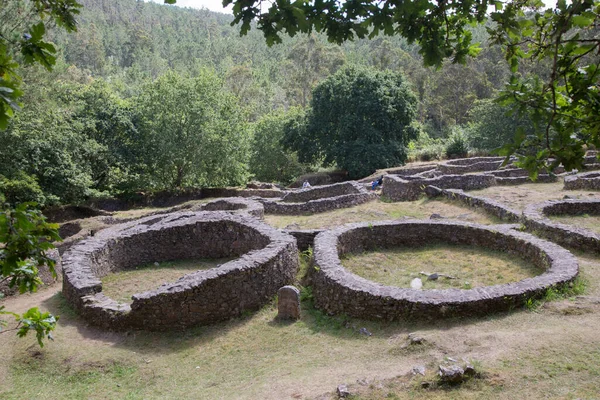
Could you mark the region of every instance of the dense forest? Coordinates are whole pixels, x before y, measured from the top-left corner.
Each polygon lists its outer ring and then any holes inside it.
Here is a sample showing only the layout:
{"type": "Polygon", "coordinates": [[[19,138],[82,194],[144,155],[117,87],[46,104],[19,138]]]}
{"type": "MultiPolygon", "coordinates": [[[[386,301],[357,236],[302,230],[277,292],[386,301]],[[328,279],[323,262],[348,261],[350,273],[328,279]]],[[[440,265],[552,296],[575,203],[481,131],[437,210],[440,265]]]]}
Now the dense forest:
{"type": "MultiPolygon", "coordinates": [[[[491,44],[485,26],[471,27],[473,38],[481,43],[482,52],[462,65],[446,61],[441,68],[425,68],[417,47],[398,36],[384,36],[333,44],[320,34],[297,35],[269,48],[260,31],[253,29],[243,37],[229,15],[132,0],[81,0],[83,7],[78,18],[77,32],[69,33],[55,26],[47,34],[60,53],[51,73],[40,66],[21,67],[24,106],[0,135],[0,190],[11,204],[31,199],[43,205],[80,202],[90,198],[133,192],[193,187],[239,185],[253,179],[288,183],[304,173],[322,168],[345,168],[355,177],[411,159],[425,160],[465,155],[469,153],[487,154],[512,138],[517,128],[531,129],[531,122],[515,115],[505,115],[507,110],[493,101],[511,75],[502,50],[491,44]],[[370,143],[359,141],[342,157],[313,149],[321,144],[303,139],[302,132],[326,129],[325,113],[313,111],[313,99],[323,102],[329,86],[356,99],[356,92],[338,89],[347,84],[371,85],[372,91],[360,92],[364,103],[350,106],[346,99],[339,99],[338,109],[388,108],[396,111],[377,114],[376,119],[395,133],[370,152],[361,151],[370,143]],[[376,94],[368,105],[365,93],[399,93],[412,100],[398,104],[381,100],[376,94]],[[383,80],[392,86],[379,85],[383,80]]],[[[9,6],[0,13],[0,30],[18,30],[18,25],[31,22],[24,18],[12,24],[9,6]]],[[[545,74],[546,66],[532,63],[530,72],[545,74]]],[[[374,124],[346,124],[367,133],[374,124]]],[[[328,143],[333,152],[340,150],[340,143],[328,143]]]]}

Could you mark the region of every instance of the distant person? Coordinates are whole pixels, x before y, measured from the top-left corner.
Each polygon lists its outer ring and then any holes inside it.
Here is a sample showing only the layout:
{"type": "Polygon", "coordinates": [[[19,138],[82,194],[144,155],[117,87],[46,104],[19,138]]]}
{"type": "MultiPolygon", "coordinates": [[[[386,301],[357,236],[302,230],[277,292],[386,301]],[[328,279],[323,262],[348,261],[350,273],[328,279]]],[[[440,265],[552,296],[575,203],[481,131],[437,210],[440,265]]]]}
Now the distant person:
{"type": "Polygon", "coordinates": [[[383,177],[382,175],[379,179],[375,180],[371,183],[371,186],[373,191],[377,189],[377,187],[381,187],[383,182],[383,177]]]}
{"type": "Polygon", "coordinates": [[[306,179],[303,183],[302,187],[303,189],[310,188],[311,186],[310,184],[306,179]]]}

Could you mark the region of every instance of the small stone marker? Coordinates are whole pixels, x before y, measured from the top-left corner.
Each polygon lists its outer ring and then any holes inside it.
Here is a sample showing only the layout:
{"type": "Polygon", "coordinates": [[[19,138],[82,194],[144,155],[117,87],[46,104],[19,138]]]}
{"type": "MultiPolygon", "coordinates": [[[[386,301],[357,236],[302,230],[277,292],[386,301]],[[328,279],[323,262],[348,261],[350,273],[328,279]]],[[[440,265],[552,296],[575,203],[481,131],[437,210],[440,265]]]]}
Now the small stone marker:
{"type": "Polygon", "coordinates": [[[292,286],[284,286],[278,290],[278,312],[277,319],[291,319],[296,320],[300,318],[300,291],[296,287],[292,286]]]}
{"type": "Polygon", "coordinates": [[[411,282],[410,284],[412,289],[421,289],[423,285],[421,279],[419,278],[414,278],[411,282]]]}

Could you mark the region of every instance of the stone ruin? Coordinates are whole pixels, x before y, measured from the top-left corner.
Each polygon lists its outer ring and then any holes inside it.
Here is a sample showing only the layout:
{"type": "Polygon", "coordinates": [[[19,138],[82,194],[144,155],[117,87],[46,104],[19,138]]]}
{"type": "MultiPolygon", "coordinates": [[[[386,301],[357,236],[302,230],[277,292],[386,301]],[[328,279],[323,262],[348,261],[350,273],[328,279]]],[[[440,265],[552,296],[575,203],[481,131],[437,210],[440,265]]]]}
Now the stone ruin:
{"type": "MultiPolygon", "coordinates": [[[[359,204],[378,198],[368,187],[367,182],[346,182],[292,191],[269,191],[269,197],[225,197],[203,204],[185,204],[106,229],[74,246],[65,254],[63,292],[69,301],[91,323],[109,329],[132,329],[165,330],[215,322],[237,316],[245,310],[257,309],[293,280],[298,266],[297,251],[314,246],[317,269],[311,274],[316,305],[329,313],[343,313],[360,318],[394,319],[425,317],[432,318],[461,315],[480,315],[509,309],[541,295],[550,287],[563,285],[576,277],[578,268],[576,260],[569,252],[549,242],[515,230],[515,225],[484,226],[446,221],[377,222],[370,224],[352,224],[332,230],[276,230],[261,223],[264,213],[291,215],[318,213],[359,204]],[[446,241],[515,252],[547,271],[537,277],[503,285],[465,290],[416,290],[383,286],[353,275],[342,268],[338,258],[346,252],[379,247],[420,244],[424,241],[446,241]],[[121,304],[103,295],[100,278],[108,273],[150,262],[202,257],[216,258],[240,257],[213,269],[186,275],[176,282],[163,285],[157,290],[134,295],[131,303],[121,304]]],[[[551,222],[546,215],[565,214],[598,213],[597,202],[567,201],[531,206],[522,213],[504,204],[463,191],[498,185],[512,185],[530,182],[527,171],[510,166],[498,169],[504,158],[484,157],[392,169],[384,178],[383,195],[394,201],[416,200],[425,194],[430,197],[444,197],[484,211],[510,223],[523,223],[528,230],[567,246],[590,249],[600,248],[598,235],[590,231],[551,222]]],[[[572,178],[597,179],[597,172],[565,177],[565,186],[572,178]]],[[[77,222],[62,227],[64,234],[77,233],[77,222]]],[[[554,182],[556,175],[540,175],[539,182],[554,182]]],[[[281,315],[294,315],[293,311],[283,301],[281,315]]],[[[110,216],[100,216],[109,223],[122,222],[110,216]]]]}
{"type": "Polygon", "coordinates": [[[327,313],[344,314],[357,318],[390,320],[436,318],[459,316],[478,316],[511,309],[522,305],[529,299],[543,296],[548,288],[568,284],[578,275],[578,261],[571,253],[555,244],[512,229],[516,226],[488,226],[446,221],[415,221],[388,221],[369,223],[350,224],[321,233],[315,238],[314,259],[316,267],[311,272],[315,305],[327,313]],[[347,271],[339,260],[345,254],[398,246],[420,246],[425,242],[444,242],[484,247],[499,251],[515,253],[546,271],[542,275],[517,282],[499,285],[469,289],[420,290],[387,286],[372,282],[347,271]]]}
{"type": "Polygon", "coordinates": [[[109,228],[72,246],[63,256],[63,294],[71,305],[88,321],[94,325],[113,330],[139,329],[156,330],[180,329],[195,325],[217,322],[241,315],[244,311],[257,309],[269,301],[279,288],[293,281],[298,268],[298,253],[294,238],[252,218],[223,212],[180,212],[156,216],[151,216],[109,228]],[[174,283],[164,284],[155,290],[133,295],[131,304],[118,303],[103,294],[101,278],[114,271],[124,270],[148,263],[185,259],[238,257],[213,269],[198,271],[184,276],[174,283]]]}
{"type": "Polygon", "coordinates": [[[298,215],[310,213],[319,213],[341,208],[345,208],[350,207],[374,200],[378,197],[375,194],[370,192],[363,186],[357,182],[351,181],[347,182],[308,188],[288,193],[282,197],[282,199],[277,201],[264,199],[261,200],[266,213],[288,215],[298,215]]]}
{"type": "Polygon", "coordinates": [[[581,173],[576,175],[566,176],[564,180],[564,190],[600,190],[600,172],[595,171],[593,172],[581,173]]]}
{"type": "Polygon", "coordinates": [[[559,216],[563,215],[574,216],[586,214],[591,215],[600,215],[600,200],[582,200],[568,199],[559,201],[549,201],[541,203],[529,205],[523,212],[523,223],[528,230],[534,232],[538,235],[549,239],[564,246],[580,250],[600,253],[600,234],[574,225],[564,224],[553,221],[548,217],[553,216],[559,216]]]}

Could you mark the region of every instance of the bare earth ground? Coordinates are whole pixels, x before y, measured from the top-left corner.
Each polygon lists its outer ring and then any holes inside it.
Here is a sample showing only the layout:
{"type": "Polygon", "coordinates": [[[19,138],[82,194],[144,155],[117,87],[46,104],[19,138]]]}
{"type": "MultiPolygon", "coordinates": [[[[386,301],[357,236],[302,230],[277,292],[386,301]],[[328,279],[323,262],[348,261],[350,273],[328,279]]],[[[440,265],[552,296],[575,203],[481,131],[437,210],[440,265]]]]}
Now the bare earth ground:
{"type": "MultiPolygon", "coordinates": [[[[486,318],[415,322],[383,323],[326,316],[312,307],[306,290],[301,321],[294,323],[276,323],[274,303],[242,318],[211,326],[170,333],[133,332],[105,332],[87,325],[66,304],[57,285],[43,289],[37,293],[4,299],[0,303],[16,313],[37,306],[61,316],[54,340],[40,350],[33,337],[19,339],[11,332],[0,335],[0,399],[150,399],[169,398],[202,399],[329,399],[338,384],[347,383],[357,399],[600,399],[600,258],[577,253],[587,287],[584,297],[550,301],[532,310],[523,309],[486,318]],[[472,360],[485,377],[454,388],[421,389],[421,380],[432,381],[438,364],[448,358],[472,360]],[[413,331],[427,340],[424,345],[407,345],[407,334],[413,331]],[[416,364],[427,367],[426,377],[406,376],[416,364]],[[373,335],[368,337],[358,332],[363,326],[373,335]]],[[[550,184],[545,194],[542,185],[533,184],[534,193],[529,197],[522,188],[503,188],[495,194],[509,202],[519,199],[520,203],[574,193],[561,191],[562,184],[550,184]],[[503,192],[518,193],[512,198],[503,192]]],[[[425,201],[410,203],[372,203],[346,210],[368,213],[370,205],[378,212],[392,213],[386,207],[406,213],[423,206],[420,216],[429,217],[430,213],[451,214],[432,210],[430,204],[442,203],[425,201]]],[[[336,218],[353,220],[357,215],[340,213],[324,224],[337,224],[336,218]]],[[[449,204],[457,208],[455,213],[477,213],[449,204]]]]}

